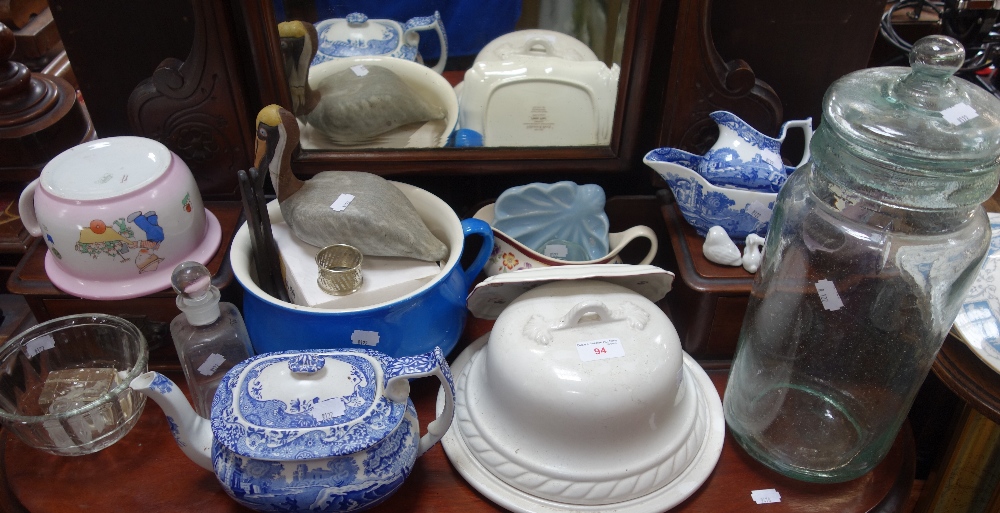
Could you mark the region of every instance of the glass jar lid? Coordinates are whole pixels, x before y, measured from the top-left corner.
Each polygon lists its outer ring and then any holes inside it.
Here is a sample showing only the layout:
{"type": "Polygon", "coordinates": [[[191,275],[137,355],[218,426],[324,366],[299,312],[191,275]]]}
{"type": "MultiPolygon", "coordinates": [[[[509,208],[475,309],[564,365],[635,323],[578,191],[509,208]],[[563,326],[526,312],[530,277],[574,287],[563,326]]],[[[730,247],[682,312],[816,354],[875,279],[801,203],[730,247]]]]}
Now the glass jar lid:
{"type": "Polygon", "coordinates": [[[1000,156],[1000,101],[984,89],[953,75],[963,65],[965,52],[961,44],[951,37],[936,35],[923,38],[912,47],[909,57],[911,68],[885,67],[862,70],[844,76],[831,86],[824,99],[823,124],[832,131],[847,150],[868,163],[917,177],[958,181],[966,201],[955,202],[961,204],[978,203],[986,199],[997,186],[1000,156]]]}

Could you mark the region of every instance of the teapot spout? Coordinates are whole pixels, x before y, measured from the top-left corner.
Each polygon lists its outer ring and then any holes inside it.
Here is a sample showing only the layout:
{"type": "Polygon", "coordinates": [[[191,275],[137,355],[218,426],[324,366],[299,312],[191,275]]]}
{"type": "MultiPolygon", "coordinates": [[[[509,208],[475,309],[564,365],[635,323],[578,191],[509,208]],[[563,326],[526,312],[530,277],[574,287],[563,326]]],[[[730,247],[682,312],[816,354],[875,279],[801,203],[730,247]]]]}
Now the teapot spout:
{"type": "Polygon", "coordinates": [[[164,412],[175,440],[183,452],[194,462],[207,470],[214,471],[211,456],[213,439],[210,421],[198,415],[194,410],[178,386],[168,378],[157,372],[151,371],[138,376],[129,384],[132,389],[145,395],[156,402],[164,412]]]}

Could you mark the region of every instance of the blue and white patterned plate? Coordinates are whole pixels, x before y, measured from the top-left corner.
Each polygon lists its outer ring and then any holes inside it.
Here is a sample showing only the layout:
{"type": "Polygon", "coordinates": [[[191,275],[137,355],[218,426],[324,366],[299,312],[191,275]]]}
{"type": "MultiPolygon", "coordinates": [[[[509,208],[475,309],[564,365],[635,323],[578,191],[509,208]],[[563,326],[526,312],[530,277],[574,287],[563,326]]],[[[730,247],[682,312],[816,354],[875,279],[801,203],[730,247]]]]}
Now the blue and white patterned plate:
{"type": "Polygon", "coordinates": [[[954,324],[954,330],[962,341],[967,344],[978,357],[995,371],[1000,372],[1000,214],[989,213],[992,236],[988,255],[975,281],[968,292],[964,303],[954,324]]]}

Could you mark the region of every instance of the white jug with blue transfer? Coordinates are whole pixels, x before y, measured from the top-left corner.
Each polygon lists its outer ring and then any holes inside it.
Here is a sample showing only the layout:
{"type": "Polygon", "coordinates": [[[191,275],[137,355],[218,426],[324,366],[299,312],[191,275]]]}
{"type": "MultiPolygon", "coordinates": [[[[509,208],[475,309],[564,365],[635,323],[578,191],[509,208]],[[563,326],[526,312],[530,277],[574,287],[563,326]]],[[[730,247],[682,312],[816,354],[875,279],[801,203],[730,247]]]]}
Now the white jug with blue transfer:
{"type": "Polygon", "coordinates": [[[369,19],[364,13],[352,13],[343,18],[333,18],[321,21],[315,25],[318,38],[318,50],[312,62],[313,66],[333,59],[362,56],[388,56],[423,63],[417,49],[421,38],[419,32],[432,30],[437,33],[440,46],[440,59],[431,69],[438,73],[443,72],[447,61],[447,38],[442,20],[439,12],[435,11],[432,15],[412,18],[403,24],[387,19],[369,19]]]}
{"type": "Polygon", "coordinates": [[[953,75],[964,63],[964,49],[955,39],[931,35],[917,42],[910,54],[910,67],[881,67],[854,72],[835,81],[824,96],[822,121],[812,139],[810,161],[796,169],[778,194],[760,269],[754,281],[724,399],[725,417],[732,437],[754,458],[786,476],[813,482],[841,482],[864,476],[886,456],[988,250],[991,228],[981,203],[995,192],[1000,172],[1000,101],[986,90],[953,75]]]}
{"type": "Polygon", "coordinates": [[[790,121],[783,125],[777,138],[770,137],[758,131],[735,114],[725,111],[717,111],[710,114],[711,119],[718,125],[719,137],[714,145],[705,155],[698,171],[710,182],[719,186],[771,192],[778,192],[790,173],[799,165],[804,164],[809,158],[809,146],[812,135],[812,118],[790,121]],[[784,166],[780,152],[781,145],[784,141],[790,128],[801,128],[805,134],[805,150],[799,164],[795,166],[784,166]]]}

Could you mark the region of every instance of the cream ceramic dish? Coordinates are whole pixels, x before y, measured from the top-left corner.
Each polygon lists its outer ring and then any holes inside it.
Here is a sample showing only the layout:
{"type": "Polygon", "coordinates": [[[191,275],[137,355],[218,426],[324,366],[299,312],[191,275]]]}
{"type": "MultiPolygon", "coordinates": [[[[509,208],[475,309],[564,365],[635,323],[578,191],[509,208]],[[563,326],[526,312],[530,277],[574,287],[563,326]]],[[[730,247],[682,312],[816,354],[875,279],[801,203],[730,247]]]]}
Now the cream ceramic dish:
{"type": "Polygon", "coordinates": [[[30,183],[20,195],[19,210],[23,224],[32,235],[42,237],[48,249],[45,259],[46,274],[54,285],[65,292],[88,299],[105,300],[134,298],[170,287],[170,277],[173,267],[189,259],[204,264],[211,260],[220,245],[221,229],[216,217],[204,207],[197,184],[187,165],[164,145],[154,140],[140,137],[113,137],[84,143],[60,153],[45,166],[38,179],[30,183]]]}
{"type": "Polygon", "coordinates": [[[390,148],[444,147],[458,120],[459,107],[455,91],[448,81],[431,69],[415,62],[391,57],[369,56],[336,59],[311,67],[309,73],[309,86],[315,90],[323,79],[339,72],[350,69],[363,73],[366,66],[381,66],[394,72],[417,95],[429,103],[443,108],[447,114],[444,119],[428,121],[424,123],[405,125],[380,135],[375,140],[355,145],[330,140],[311,126],[300,122],[300,142],[302,149],[371,148],[381,147],[390,148]]]}
{"type": "Polygon", "coordinates": [[[684,354],[672,325],[651,301],[623,287],[595,280],[551,283],[527,292],[500,314],[487,346],[485,337],[463,352],[452,367],[457,376],[456,424],[443,441],[446,453],[466,479],[486,496],[515,511],[663,511],[690,496],[707,478],[721,454],[724,430],[721,402],[710,380],[695,362],[684,354]]]}
{"type": "Polygon", "coordinates": [[[610,67],[599,61],[572,61],[552,55],[542,56],[525,56],[502,61],[478,61],[466,72],[462,86],[459,123],[463,131],[468,130],[481,135],[482,146],[559,146],[604,145],[610,142],[620,69],[617,64],[610,67]]]}
{"type": "Polygon", "coordinates": [[[560,32],[542,29],[528,29],[508,33],[496,38],[482,48],[474,62],[501,61],[523,58],[525,56],[550,56],[575,61],[599,61],[598,57],[586,44],[571,36],[560,32]]]}
{"type": "Polygon", "coordinates": [[[586,264],[580,265],[525,269],[516,273],[505,273],[489,277],[477,284],[469,294],[467,301],[469,311],[476,317],[482,319],[495,320],[508,305],[530,289],[556,281],[587,280],[598,280],[622,286],[632,290],[652,301],[660,301],[671,289],[675,274],[653,265],[616,265],[586,264]]]}
{"type": "MultiPolygon", "coordinates": [[[[505,233],[493,228],[494,246],[483,270],[488,277],[500,274],[532,268],[560,266],[572,266],[594,264],[619,264],[624,263],[618,254],[632,241],[637,238],[646,238],[652,243],[646,256],[638,263],[642,265],[649,264],[657,254],[658,242],[655,232],[649,227],[639,225],[621,232],[609,233],[608,237],[611,249],[606,256],[588,261],[569,261],[552,258],[532,250],[505,233]]],[[[494,205],[490,204],[477,211],[474,217],[492,225],[494,218],[494,205]]]]}

